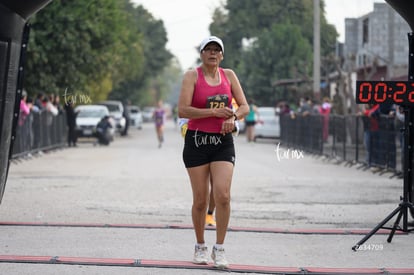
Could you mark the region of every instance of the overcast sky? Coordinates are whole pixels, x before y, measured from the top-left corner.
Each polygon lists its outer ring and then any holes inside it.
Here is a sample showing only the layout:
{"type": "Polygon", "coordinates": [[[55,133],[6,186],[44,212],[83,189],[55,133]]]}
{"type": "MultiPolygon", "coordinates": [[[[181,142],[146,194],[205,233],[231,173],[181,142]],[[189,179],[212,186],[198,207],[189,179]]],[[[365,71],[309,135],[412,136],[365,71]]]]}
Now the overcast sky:
{"type": "MultiPolygon", "coordinates": [[[[168,34],[168,42],[167,47],[179,60],[183,68],[186,69],[193,66],[198,54],[194,49],[201,41],[204,38],[209,35],[208,27],[211,22],[212,14],[215,8],[220,5],[221,0],[172,0],[168,1],[164,0],[132,0],[134,3],[141,4],[157,19],[163,20],[168,34]]],[[[326,6],[326,17],[328,22],[335,25],[340,35],[339,41],[343,42],[344,38],[344,18],[350,18],[359,17],[372,11],[374,2],[379,2],[383,3],[386,1],[380,0],[325,0],[326,6]]]]}

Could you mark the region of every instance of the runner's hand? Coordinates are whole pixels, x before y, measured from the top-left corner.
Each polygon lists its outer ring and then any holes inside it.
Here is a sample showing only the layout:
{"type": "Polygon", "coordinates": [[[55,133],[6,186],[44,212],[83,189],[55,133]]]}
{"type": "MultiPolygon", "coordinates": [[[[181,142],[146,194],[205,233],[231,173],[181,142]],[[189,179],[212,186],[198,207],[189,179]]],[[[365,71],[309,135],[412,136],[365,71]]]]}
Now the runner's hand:
{"type": "Polygon", "coordinates": [[[220,118],[229,118],[233,116],[233,110],[231,108],[225,107],[223,108],[218,108],[214,109],[214,116],[220,118]]]}
{"type": "Polygon", "coordinates": [[[220,133],[224,135],[233,132],[235,127],[234,118],[232,117],[230,118],[225,120],[222,125],[222,129],[221,129],[220,133]]]}

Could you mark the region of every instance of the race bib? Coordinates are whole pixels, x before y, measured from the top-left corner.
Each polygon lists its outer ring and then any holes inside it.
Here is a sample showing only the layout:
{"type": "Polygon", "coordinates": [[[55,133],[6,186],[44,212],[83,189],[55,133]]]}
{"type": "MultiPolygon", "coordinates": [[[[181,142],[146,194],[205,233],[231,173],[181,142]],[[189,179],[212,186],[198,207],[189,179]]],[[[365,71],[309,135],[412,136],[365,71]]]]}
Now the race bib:
{"type": "Polygon", "coordinates": [[[222,95],[219,95],[211,96],[207,98],[207,104],[206,108],[214,109],[215,108],[223,108],[227,106],[228,106],[229,100],[229,99],[228,95],[224,95],[226,94],[222,95]]]}

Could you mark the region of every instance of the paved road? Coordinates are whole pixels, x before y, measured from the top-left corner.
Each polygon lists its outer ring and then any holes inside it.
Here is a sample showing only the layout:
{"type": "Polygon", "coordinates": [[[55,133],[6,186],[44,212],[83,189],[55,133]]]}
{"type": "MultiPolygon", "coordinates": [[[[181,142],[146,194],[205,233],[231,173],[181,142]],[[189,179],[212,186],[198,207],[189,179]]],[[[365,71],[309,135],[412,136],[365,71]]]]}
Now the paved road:
{"type": "MultiPolygon", "coordinates": [[[[0,209],[1,222],[0,255],[74,256],[81,257],[132,258],[187,261],[191,259],[194,235],[191,229],[191,192],[188,178],[181,157],[183,139],[170,121],[166,126],[164,147],[158,148],[153,124],[145,124],[142,130],[131,129],[129,137],[119,137],[109,147],[96,147],[89,141],[84,141],[77,147],[52,152],[27,160],[12,163],[4,197],[0,209]],[[30,226],[26,223],[57,223],[61,226],[30,226]],[[104,224],[123,225],[119,227],[105,227],[104,224]],[[27,225],[14,225],[9,223],[21,222],[27,225]],[[157,228],[141,226],[151,225],[157,228]]],[[[367,243],[365,251],[354,252],[350,249],[364,235],[347,234],[354,229],[371,229],[397,207],[402,190],[402,181],[341,165],[337,165],[292,148],[278,147],[276,140],[264,140],[254,144],[246,143],[244,135],[236,139],[237,160],[232,189],[232,211],[230,225],[234,230],[229,232],[227,240],[228,255],[232,262],[239,264],[286,267],[379,268],[414,268],[410,250],[414,242],[410,235],[397,235],[390,244],[386,242],[387,235],[375,234],[367,243]],[[343,233],[327,234],[308,234],[312,230],[320,231],[333,228],[343,233]],[[280,233],[268,233],[268,229],[276,230],[280,233]]],[[[36,265],[17,263],[0,263],[0,274],[138,274],[179,274],[195,274],[193,269],[134,268],[85,265],[36,265]]],[[[207,233],[207,242],[214,242],[214,230],[207,233]]],[[[197,270],[197,274],[209,274],[215,271],[197,270]]]]}

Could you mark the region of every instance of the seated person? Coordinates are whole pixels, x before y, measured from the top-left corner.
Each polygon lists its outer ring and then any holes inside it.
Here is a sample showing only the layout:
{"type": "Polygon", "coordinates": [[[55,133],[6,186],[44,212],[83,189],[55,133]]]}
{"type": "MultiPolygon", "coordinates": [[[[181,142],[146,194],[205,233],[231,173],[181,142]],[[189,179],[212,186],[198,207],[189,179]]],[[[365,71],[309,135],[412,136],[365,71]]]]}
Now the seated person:
{"type": "Polygon", "coordinates": [[[104,116],[97,125],[96,130],[96,135],[98,144],[103,145],[109,145],[111,138],[109,131],[110,128],[112,128],[112,125],[109,120],[109,116],[104,116]]]}

